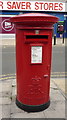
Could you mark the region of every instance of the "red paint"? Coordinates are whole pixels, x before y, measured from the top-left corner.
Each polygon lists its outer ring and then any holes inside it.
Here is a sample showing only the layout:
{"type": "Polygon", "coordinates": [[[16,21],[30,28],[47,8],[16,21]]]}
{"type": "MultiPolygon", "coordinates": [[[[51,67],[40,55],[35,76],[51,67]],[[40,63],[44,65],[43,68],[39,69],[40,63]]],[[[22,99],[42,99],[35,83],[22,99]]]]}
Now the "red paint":
{"type": "Polygon", "coordinates": [[[58,3],[54,3],[54,10],[58,10],[58,3]]]}
{"type": "Polygon", "coordinates": [[[35,10],[38,10],[39,8],[38,4],[40,3],[36,2],[35,3],[35,10]]]}
{"type": "Polygon", "coordinates": [[[46,3],[42,2],[35,2],[35,10],[55,10],[53,11],[57,10],[58,12],[58,10],[62,11],[63,9],[63,3],[50,3],[44,2],[46,3]]]}
{"type": "Polygon", "coordinates": [[[21,15],[11,18],[11,21],[15,23],[16,25],[16,70],[17,88],[17,100],[22,103],[24,104],[31,105],[37,105],[44,104],[49,101],[50,97],[49,93],[50,91],[50,80],[51,62],[52,44],[52,28],[54,23],[58,21],[58,18],[50,15],[37,13],[28,13],[30,14],[25,14],[21,15]],[[31,46],[42,46],[42,64],[31,64],[31,46]],[[35,30],[39,30],[39,32],[36,36],[35,30]],[[42,37],[42,39],[38,37],[37,39],[37,36],[43,36],[44,34],[44,38],[42,37]],[[31,35],[36,37],[30,38],[31,35]],[[46,35],[49,37],[45,37],[46,35]],[[28,36],[30,37],[25,37],[28,36]]]}
{"type": "Polygon", "coordinates": [[[49,6],[49,10],[53,10],[53,3],[50,3],[49,6]]]}
{"type": "Polygon", "coordinates": [[[11,1],[7,2],[7,8],[10,9],[31,9],[31,3],[29,2],[9,2],[11,1]]]}
{"type": "Polygon", "coordinates": [[[30,2],[26,2],[26,9],[31,9],[31,3],[30,2]]]}
{"type": "Polygon", "coordinates": [[[45,3],[44,6],[44,10],[48,10],[49,8],[49,7],[48,3],[45,3]]]}
{"type": "Polygon", "coordinates": [[[0,1],[0,9],[3,9],[3,3],[4,2],[0,1]]]}
{"type": "Polygon", "coordinates": [[[62,11],[63,9],[63,3],[60,3],[59,6],[59,10],[62,11]]]}

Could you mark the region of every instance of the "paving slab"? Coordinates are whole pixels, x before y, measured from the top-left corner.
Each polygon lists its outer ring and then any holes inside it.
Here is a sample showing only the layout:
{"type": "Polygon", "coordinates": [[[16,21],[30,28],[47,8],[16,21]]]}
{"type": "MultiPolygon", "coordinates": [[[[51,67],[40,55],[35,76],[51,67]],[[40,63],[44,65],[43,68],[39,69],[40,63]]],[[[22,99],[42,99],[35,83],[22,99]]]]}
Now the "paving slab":
{"type": "Polygon", "coordinates": [[[16,80],[14,78],[12,81],[12,86],[16,86],[16,80]]]}
{"type": "Polygon", "coordinates": [[[15,96],[16,94],[16,86],[13,86],[12,89],[12,96],[15,96]]]}
{"type": "Polygon", "coordinates": [[[11,104],[11,100],[10,96],[8,97],[0,97],[0,105],[6,105],[11,104]]]}
{"type": "Polygon", "coordinates": [[[45,118],[45,116],[43,112],[31,113],[23,112],[25,113],[13,113],[11,116],[11,118],[20,118],[18,117],[23,118],[45,118]]]}
{"type": "Polygon", "coordinates": [[[52,79],[58,87],[59,88],[65,93],[65,80],[67,79],[63,78],[58,78],[60,79],[56,78],[54,79],[52,79]]]}
{"type": "Polygon", "coordinates": [[[2,82],[0,80],[0,97],[2,97],[2,82]]]}
{"type": "Polygon", "coordinates": [[[51,80],[50,83],[50,87],[56,89],[57,87],[51,80]]]}
{"type": "Polygon", "coordinates": [[[45,111],[45,114],[46,118],[65,118],[65,114],[63,114],[62,110],[58,111],[45,111]]]}
{"type": "Polygon", "coordinates": [[[12,91],[5,91],[1,93],[0,97],[7,97],[12,96],[12,91]]]}
{"type": "Polygon", "coordinates": [[[2,105],[2,118],[10,118],[11,109],[11,105],[2,105]]]}
{"type": "Polygon", "coordinates": [[[0,120],[2,119],[2,105],[0,105],[0,120]]]}
{"type": "Polygon", "coordinates": [[[0,92],[2,92],[2,82],[0,82],[0,92]]]}
{"type": "Polygon", "coordinates": [[[11,83],[3,83],[2,86],[2,92],[6,92],[4,91],[8,92],[6,91],[11,91],[12,87],[11,88],[11,83]]]}
{"type": "Polygon", "coordinates": [[[15,100],[14,98],[14,102],[11,103],[11,114],[20,113],[24,113],[24,110],[22,110],[16,106],[18,105],[15,104],[15,100]]]}
{"type": "Polygon", "coordinates": [[[65,100],[64,96],[60,93],[60,91],[55,89],[51,89],[50,92],[50,97],[52,101],[58,101],[56,100],[61,101],[61,100],[65,101],[65,100]]]}

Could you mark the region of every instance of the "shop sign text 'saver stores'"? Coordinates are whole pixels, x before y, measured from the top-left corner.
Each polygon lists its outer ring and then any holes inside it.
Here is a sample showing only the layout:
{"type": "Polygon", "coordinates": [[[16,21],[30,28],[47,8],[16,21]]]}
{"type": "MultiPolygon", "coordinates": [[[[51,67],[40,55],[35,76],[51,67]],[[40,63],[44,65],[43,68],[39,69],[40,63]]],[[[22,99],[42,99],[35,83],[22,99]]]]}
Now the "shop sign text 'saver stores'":
{"type": "Polygon", "coordinates": [[[35,11],[55,11],[64,12],[65,10],[65,3],[61,2],[48,2],[44,1],[46,2],[42,1],[0,1],[0,9],[3,10],[21,10],[26,11],[24,10],[35,11]]]}

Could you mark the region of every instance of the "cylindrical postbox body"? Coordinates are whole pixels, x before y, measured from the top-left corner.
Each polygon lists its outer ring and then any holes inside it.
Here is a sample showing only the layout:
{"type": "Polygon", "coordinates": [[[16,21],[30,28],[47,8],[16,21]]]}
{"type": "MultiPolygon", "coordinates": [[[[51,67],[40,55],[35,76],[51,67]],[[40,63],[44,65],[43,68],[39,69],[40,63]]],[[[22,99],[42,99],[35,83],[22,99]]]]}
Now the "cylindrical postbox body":
{"type": "Polygon", "coordinates": [[[58,20],[58,18],[50,15],[38,13],[27,13],[29,14],[25,14],[14,17],[11,18],[11,21],[15,24],[16,30],[16,71],[17,89],[16,104],[22,109],[27,110],[25,111],[31,112],[40,111],[46,109],[50,104],[50,98],[49,94],[50,88],[50,79],[51,61],[52,41],[52,36],[53,24],[57,22],[58,20]]]}

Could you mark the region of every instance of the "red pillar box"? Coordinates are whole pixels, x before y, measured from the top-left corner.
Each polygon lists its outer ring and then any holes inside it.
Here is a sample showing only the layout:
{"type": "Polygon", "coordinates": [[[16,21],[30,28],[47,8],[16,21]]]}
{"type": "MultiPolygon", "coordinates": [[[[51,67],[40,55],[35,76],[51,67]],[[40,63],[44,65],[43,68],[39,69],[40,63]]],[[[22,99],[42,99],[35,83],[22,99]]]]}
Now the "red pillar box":
{"type": "Polygon", "coordinates": [[[58,20],[58,18],[57,17],[45,14],[37,13],[29,13],[27,14],[19,15],[15,17],[12,17],[11,20],[15,25],[16,29],[16,67],[17,89],[17,93],[16,102],[17,106],[26,111],[30,112],[34,112],[43,110],[47,108],[50,104],[50,98],[49,94],[50,88],[50,79],[51,61],[52,43],[52,36],[53,24],[57,22],[58,20]]]}

